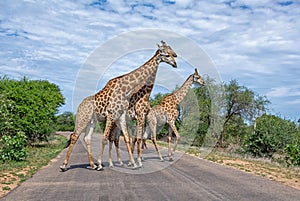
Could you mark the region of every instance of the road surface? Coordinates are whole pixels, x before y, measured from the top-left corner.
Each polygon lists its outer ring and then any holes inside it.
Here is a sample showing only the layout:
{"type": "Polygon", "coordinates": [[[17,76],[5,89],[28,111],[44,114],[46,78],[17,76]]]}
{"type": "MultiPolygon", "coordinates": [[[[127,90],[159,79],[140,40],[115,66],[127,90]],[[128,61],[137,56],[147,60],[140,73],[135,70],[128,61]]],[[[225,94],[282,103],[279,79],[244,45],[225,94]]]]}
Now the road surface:
{"type": "MultiPolygon", "coordinates": [[[[47,166],[39,171],[31,178],[24,182],[2,199],[7,201],[14,200],[38,201],[47,200],[51,201],[66,200],[76,201],[91,200],[126,200],[130,201],[141,200],[145,201],[150,200],[168,200],[172,201],[179,200],[203,200],[207,201],[212,200],[252,200],[276,201],[283,200],[300,200],[300,191],[264,178],[243,172],[191,156],[183,154],[176,154],[177,160],[173,162],[166,161],[161,163],[150,144],[145,156],[144,168],[136,170],[132,170],[127,167],[119,167],[109,168],[107,162],[107,154],[104,158],[104,165],[106,165],[104,171],[96,171],[89,168],[87,157],[86,150],[81,138],[76,144],[70,159],[69,169],[65,172],[61,172],[59,167],[62,163],[66,153],[66,149],[53,161],[47,166]]],[[[100,142],[100,134],[94,136],[93,141],[93,155],[98,157],[98,146],[100,142]]],[[[128,160],[128,156],[124,147],[122,147],[122,155],[124,161],[128,160]]],[[[164,156],[167,152],[163,150],[164,156]]],[[[113,160],[116,161],[115,155],[113,160]]]]}

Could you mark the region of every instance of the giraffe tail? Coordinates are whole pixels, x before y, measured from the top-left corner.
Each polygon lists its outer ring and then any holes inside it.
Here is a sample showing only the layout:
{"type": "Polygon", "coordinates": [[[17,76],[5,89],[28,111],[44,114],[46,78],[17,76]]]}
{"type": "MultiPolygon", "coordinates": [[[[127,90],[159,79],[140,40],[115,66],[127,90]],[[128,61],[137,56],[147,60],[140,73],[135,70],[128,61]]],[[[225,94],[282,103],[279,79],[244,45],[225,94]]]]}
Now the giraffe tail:
{"type": "Polygon", "coordinates": [[[70,138],[67,142],[67,143],[64,148],[68,148],[70,146],[71,142],[71,136],[70,138]]]}
{"type": "Polygon", "coordinates": [[[66,146],[63,148],[68,148],[69,147],[71,143],[72,137],[74,134],[75,133],[71,133],[68,141],[67,142],[66,146]]]}
{"type": "Polygon", "coordinates": [[[142,144],[143,148],[149,149],[147,147],[146,140],[142,140],[142,144]]]}

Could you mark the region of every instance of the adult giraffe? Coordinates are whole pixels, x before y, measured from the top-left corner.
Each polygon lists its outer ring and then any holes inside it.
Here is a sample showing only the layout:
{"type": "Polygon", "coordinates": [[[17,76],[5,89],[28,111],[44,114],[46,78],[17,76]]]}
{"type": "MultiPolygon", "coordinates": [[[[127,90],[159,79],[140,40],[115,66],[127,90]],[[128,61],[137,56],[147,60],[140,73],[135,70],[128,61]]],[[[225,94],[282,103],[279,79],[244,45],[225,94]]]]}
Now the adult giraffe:
{"type": "Polygon", "coordinates": [[[176,118],[177,118],[179,113],[177,108],[180,102],[184,99],[186,95],[193,83],[197,83],[201,85],[205,85],[205,83],[201,76],[198,73],[196,68],[195,72],[189,76],[180,88],[174,92],[166,96],[159,105],[152,107],[146,117],[147,121],[145,132],[143,137],[143,141],[151,135],[151,139],[155,147],[159,157],[162,162],[163,158],[157,146],[156,137],[156,129],[158,125],[163,125],[167,123],[169,124],[168,149],[168,155],[171,161],[173,160],[173,156],[176,149],[177,144],[180,139],[180,135],[175,125],[176,118]],[[172,132],[173,130],[176,136],[176,141],[173,148],[173,151],[171,151],[171,142],[172,132]]]}
{"type": "Polygon", "coordinates": [[[129,156],[130,163],[133,164],[133,168],[137,167],[132,155],[126,121],[126,115],[130,107],[136,110],[137,118],[138,122],[137,126],[139,135],[142,136],[142,132],[146,113],[145,111],[148,111],[149,107],[144,111],[143,101],[139,100],[148,97],[143,94],[141,88],[147,88],[151,87],[152,90],[158,68],[159,62],[165,62],[174,67],[178,67],[174,58],[177,57],[176,53],[165,42],[161,41],[162,45],[158,45],[158,49],[153,57],[140,67],[124,75],[109,80],[102,90],[95,94],[84,99],[79,106],[77,111],[75,128],[74,132],[70,136],[68,152],[62,166],[60,166],[61,170],[65,172],[72,149],[83,129],[87,127],[84,139],[87,147],[89,163],[93,169],[103,170],[101,163],[104,148],[111,132],[116,125],[123,132],[126,145],[129,156]],[[98,167],[94,164],[90,145],[91,139],[96,120],[103,121],[106,119],[106,123],[98,160],[98,167]]]}

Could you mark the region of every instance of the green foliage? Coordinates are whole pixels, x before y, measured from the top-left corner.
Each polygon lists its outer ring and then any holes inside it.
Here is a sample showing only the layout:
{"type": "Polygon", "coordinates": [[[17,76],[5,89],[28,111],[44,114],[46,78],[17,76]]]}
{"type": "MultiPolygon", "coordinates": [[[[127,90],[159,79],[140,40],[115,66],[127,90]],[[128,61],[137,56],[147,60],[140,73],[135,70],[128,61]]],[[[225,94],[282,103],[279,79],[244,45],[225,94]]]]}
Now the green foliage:
{"type": "Polygon", "coordinates": [[[224,139],[225,141],[227,136],[231,136],[233,133],[226,133],[228,124],[235,124],[237,118],[241,118],[245,121],[251,121],[262,113],[266,111],[266,107],[269,103],[266,97],[257,95],[251,90],[244,86],[240,86],[236,80],[230,80],[229,84],[225,84],[225,98],[226,102],[225,120],[218,144],[219,146],[223,146],[224,139]]]}
{"type": "MultiPolygon", "coordinates": [[[[151,96],[149,102],[151,107],[156,106],[154,105],[159,105],[163,98],[168,95],[168,93],[164,94],[160,93],[156,93],[152,99],[151,96]]],[[[167,136],[168,130],[168,126],[167,124],[162,127],[157,128],[157,138],[159,139],[165,136],[166,134],[167,136]]]]}
{"type": "Polygon", "coordinates": [[[0,132],[0,137],[1,139],[1,135],[8,135],[14,131],[14,123],[13,125],[14,117],[13,111],[14,109],[14,102],[11,100],[7,99],[0,94],[0,132]]]}
{"type": "Polygon", "coordinates": [[[278,152],[283,150],[286,145],[292,143],[292,136],[297,132],[297,128],[295,123],[291,121],[282,119],[274,115],[267,115],[265,114],[260,117],[256,119],[256,126],[253,133],[249,134],[245,137],[244,146],[245,151],[254,155],[255,156],[272,157],[274,153],[278,152]]]}
{"type": "Polygon", "coordinates": [[[224,133],[224,139],[223,146],[226,146],[230,144],[233,144],[238,146],[243,145],[245,136],[249,131],[249,126],[246,125],[243,118],[239,116],[233,116],[227,123],[223,131],[224,133]]]}
{"type": "Polygon", "coordinates": [[[296,165],[300,166],[300,144],[294,144],[296,145],[290,144],[286,146],[284,150],[285,150],[286,155],[285,160],[288,165],[296,165]]]}
{"type": "Polygon", "coordinates": [[[57,125],[56,130],[59,131],[73,131],[75,126],[75,115],[71,112],[64,112],[64,113],[58,116],[57,119],[57,125]]]}
{"type": "Polygon", "coordinates": [[[29,80],[25,77],[19,81],[9,79],[5,77],[0,78],[0,102],[5,104],[0,107],[1,111],[0,120],[0,137],[3,135],[15,135],[21,131],[25,133],[29,143],[35,142],[39,140],[47,140],[48,137],[55,128],[56,119],[55,115],[58,111],[58,107],[64,104],[64,99],[58,86],[47,81],[39,80],[29,80]]]}
{"type": "Polygon", "coordinates": [[[167,94],[158,93],[154,95],[154,98],[150,98],[149,102],[151,107],[156,106],[154,105],[159,105],[163,98],[169,94],[165,93],[167,94]]]}
{"type": "MultiPolygon", "coordinates": [[[[194,134],[192,143],[190,144],[193,146],[201,146],[203,143],[207,133],[210,124],[211,116],[211,106],[212,102],[210,96],[209,97],[209,92],[207,87],[194,87],[196,88],[192,88],[184,100],[182,104],[183,105],[185,110],[181,112],[184,114],[182,116],[184,125],[186,129],[187,134],[185,134],[186,136],[189,132],[194,134]],[[198,107],[189,107],[192,106],[195,105],[198,107]],[[195,96],[193,96],[189,94],[193,94],[195,96]],[[192,101],[196,101],[195,103],[192,101]],[[199,110],[197,111],[194,110],[199,110]],[[195,130],[192,129],[197,129],[195,130]]],[[[208,82],[207,80],[206,83],[208,82]]]]}
{"type": "Polygon", "coordinates": [[[25,160],[25,159],[27,155],[27,151],[26,147],[27,139],[26,135],[22,132],[18,132],[15,136],[3,135],[0,141],[1,145],[0,156],[0,160],[3,161],[12,161],[10,160],[20,161],[25,160]]]}

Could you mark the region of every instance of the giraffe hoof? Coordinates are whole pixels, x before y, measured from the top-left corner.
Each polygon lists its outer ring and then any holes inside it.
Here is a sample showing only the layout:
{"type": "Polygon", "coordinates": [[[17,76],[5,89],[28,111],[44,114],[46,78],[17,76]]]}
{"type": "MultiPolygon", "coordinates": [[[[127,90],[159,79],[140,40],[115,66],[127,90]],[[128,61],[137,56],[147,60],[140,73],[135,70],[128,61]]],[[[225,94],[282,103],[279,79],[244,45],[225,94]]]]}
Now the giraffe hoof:
{"type": "Polygon", "coordinates": [[[60,170],[63,172],[67,171],[67,167],[63,166],[60,166],[60,170]]]}
{"type": "Polygon", "coordinates": [[[93,165],[90,167],[94,170],[95,170],[99,167],[97,165],[93,165]]]}
{"type": "Polygon", "coordinates": [[[143,166],[143,164],[142,163],[138,163],[137,167],[140,168],[144,167],[143,166]]]}
{"type": "Polygon", "coordinates": [[[171,156],[169,159],[169,161],[173,161],[175,159],[171,156]]]}
{"type": "Polygon", "coordinates": [[[99,166],[97,169],[97,171],[104,171],[104,168],[99,166]]]}
{"type": "Polygon", "coordinates": [[[140,168],[136,165],[133,165],[132,168],[132,170],[136,170],[140,168]]]}
{"type": "Polygon", "coordinates": [[[108,166],[110,167],[108,168],[114,168],[114,165],[112,164],[108,166]]]}

